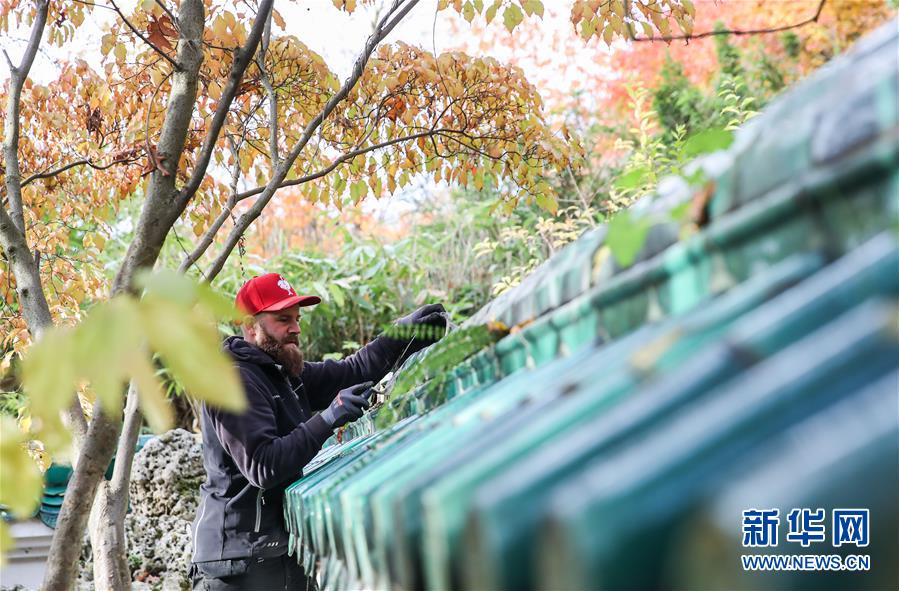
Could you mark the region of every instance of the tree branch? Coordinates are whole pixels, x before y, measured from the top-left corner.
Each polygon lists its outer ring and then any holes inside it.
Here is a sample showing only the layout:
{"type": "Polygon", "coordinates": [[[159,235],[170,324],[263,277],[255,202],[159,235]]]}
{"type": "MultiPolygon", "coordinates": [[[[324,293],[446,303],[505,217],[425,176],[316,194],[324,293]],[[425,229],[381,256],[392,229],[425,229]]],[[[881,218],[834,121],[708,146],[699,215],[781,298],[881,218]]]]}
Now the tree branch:
{"type": "Polygon", "coordinates": [[[20,185],[23,187],[36,180],[44,178],[50,178],[75,167],[79,166],[86,165],[96,170],[105,170],[117,164],[137,162],[138,158],[134,158],[124,158],[114,160],[108,164],[104,165],[95,164],[89,159],[82,159],[69,163],[54,170],[37,173],[31,175],[24,180],[20,185]]]}
{"type": "MultiPolygon", "coordinates": [[[[38,50],[47,18],[49,2],[45,0],[38,3],[30,37],[20,65],[15,68],[7,55],[11,76],[7,107],[3,148],[5,163],[5,182],[10,209],[9,213],[0,205],[0,242],[11,270],[16,280],[16,289],[19,306],[33,339],[38,340],[43,332],[53,325],[52,318],[40,278],[37,260],[28,247],[25,229],[23,204],[21,190],[22,186],[18,155],[21,92],[38,50]]],[[[66,415],[74,429],[77,437],[83,436],[86,425],[80,406],[76,404],[78,412],[72,411],[66,415]]]]}
{"type": "MultiPolygon", "coordinates": [[[[266,187],[260,187],[256,193],[251,191],[238,194],[234,190],[226,206],[206,232],[192,253],[183,260],[179,268],[179,272],[184,272],[199,259],[212,243],[218,231],[231,214],[234,207],[238,202],[263,191],[266,187]]],[[[435,130],[420,133],[393,139],[382,143],[362,148],[343,154],[328,166],[318,171],[299,178],[286,181],[281,183],[278,188],[299,185],[322,177],[330,173],[341,164],[362,154],[399,143],[435,134],[435,130]]],[[[232,188],[236,188],[236,184],[232,184],[232,188]]]]}
{"type": "MultiPolygon", "coordinates": [[[[179,9],[179,35],[177,61],[182,67],[173,72],[165,114],[157,145],[160,159],[165,159],[170,169],[176,172],[183,151],[196,102],[199,70],[203,58],[202,41],[205,8],[202,0],[182,0],[179,9]]],[[[146,192],[146,196],[133,237],[113,283],[112,294],[132,292],[135,273],[142,269],[151,268],[155,264],[164,241],[181,212],[176,203],[175,176],[158,170],[152,172],[146,192]]]]}
{"type": "MultiPolygon", "coordinates": [[[[189,268],[195,264],[212,243],[216,235],[224,223],[231,215],[236,204],[237,186],[241,172],[239,154],[239,144],[235,143],[229,134],[229,143],[234,159],[231,174],[230,194],[224,208],[206,231],[200,241],[191,253],[186,255],[179,267],[179,273],[186,273],[189,268]]],[[[199,267],[200,274],[205,276],[199,267]]]]}
{"type": "Polygon", "coordinates": [[[227,118],[232,103],[245,72],[256,52],[273,6],[273,0],[262,0],[258,9],[256,19],[244,45],[237,53],[229,76],[227,85],[223,91],[191,176],[187,183],[179,192],[177,201],[179,212],[183,210],[199,188],[207,170],[221,130],[227,118]]]}
{"type": "Polygon", "coordinates": [[[264,64],[270,41],[272,15],[270,12],[266,26],[259,53],[256,59],[256,65],[260,72],[260,78],[266,93],[269,105],[268,116],[269,114],[269,144],[270,158],[274,167],[277,168],[280,164],[280,159],[278,143],[278,107],[277,96],[274,89],[271,78],[264,64]]]}
{"type": "Polygon", "coordinates": [[[126,17],[116,4],[114,0],[109,0],[112,7],[127,27],[140,39],[171,64],[176,71],[180,69],[180,65],[159,47],[152,42],[139,31],[126,17]]]}
{"type": "Polygon", "coordinates": [[[37,10],[26,49],[19,66],[15,68],[7,55],[6,57],[10,70],[10,85],[7,104],[3,146],[3,153],[5,161],[5,182],[10,212],[11,221],[22,235],[23,243],[25,238],[25,230],[23,204],[21,190],[21,174],[18,153],[19,142],[21,93],[38,50],[48,14],[49,0],[40,0],[37,5],[37,10]]]}
{"type": "Polygon", "coordinates": [[[637,37],[633,34],[633,30],[628,28],[631,40],[635,42],[653,42],[657,41],[668,42],[675,40],[690,40],[723,35],[730,35],[739,36],[769,34],[799,28],[818,21],[825,5],[827,0],[821,0],[814,15],[807,19],[797,23],[778,27],[746,30],[740,30],[732,29],[708,31],[696,34],[682,35],[676,35],[657,37],[637,37]]]}
{"type": "Polygon", "coordinates": [[[175,16],[165,4],[162,0],[155,0],[155,2],[165,13],[169,18],[174,26],[177,27],[178,23],[177,19],[175,16]]]}
{"type": "MultiPolygon", "coordinates": [[[[40,279],[39,268],[39,257],[32,254],[27,244],[21,188],[31,181],[31,176],[22,183],[18,157],[20,103],[22,89],[39,48],[48,13],[49,2],[45,0],[38,4],[29,40],[20,65],[15,67],[4,50],[11,76],[7,107],[3,148],[5,163],[5,181],[10,208],[10,214],[0,205],[0,242],[16,281],[17,300],[30,333],[35,341],[54,324],[40,279]]],[[[72,429],[79,444],[88,429],[80,404],[77,399],[62,415],[72,429]]]]}
{"type": "Polygon", "coordinates": [[[331,97],[322,110],[306,127],[303,134],[279,167],[276,168],[275,173],[250,211],[241,216],[238,223],[229,235],[223,250],[210,267],[206,274],[209,281],[213,280],[221,270],[226,260],[244,232],[259,215],[284,180],[290,168],[318,129],[337,106],[345,99],[361,77],[371,55],[378,45],[420,0],[396,0],[367,41],[355,63],[353,70],[337,93],[331,97]]]}
{"type": "MultiPolygon", "coordinates": [[[[455,130],[439,129],[433,129],[397,138],[354,150],[343,154],[327,166],[315,172],[290,180],[282,182],[277,188],[283,188],[303,184],[327,175],[340,165],[360,155],[400,143],[415,140],[421,137],[427,137],[441,135],[446,132],[451,132],[455,130]]],[[[265,187],[258,188],[241,193],[235,197],[238,202],[264,191],[265,187]]]]}
{"type": "Polygon", "coordinates": [[[9,56],[5,49],[3,49],[2,52],[7,63],[9,69],[11,73],[12,72],[16,69],[9,56]]]}

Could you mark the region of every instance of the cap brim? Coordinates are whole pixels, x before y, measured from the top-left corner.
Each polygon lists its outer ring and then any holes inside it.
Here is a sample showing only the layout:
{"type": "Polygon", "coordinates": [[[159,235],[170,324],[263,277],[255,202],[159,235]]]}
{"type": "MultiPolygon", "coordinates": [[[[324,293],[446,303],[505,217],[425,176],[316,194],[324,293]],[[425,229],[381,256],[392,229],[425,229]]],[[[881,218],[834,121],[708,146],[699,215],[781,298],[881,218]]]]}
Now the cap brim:
{"type": "Polygon", "coordinates": [[[301,296],[295,295],[283,299],[259,311],[262,312],[270,312],[282,310],[297,305],[303,307],[315,305],[321,302],[321,298],[313,295],[305,295],[301,296]]]}

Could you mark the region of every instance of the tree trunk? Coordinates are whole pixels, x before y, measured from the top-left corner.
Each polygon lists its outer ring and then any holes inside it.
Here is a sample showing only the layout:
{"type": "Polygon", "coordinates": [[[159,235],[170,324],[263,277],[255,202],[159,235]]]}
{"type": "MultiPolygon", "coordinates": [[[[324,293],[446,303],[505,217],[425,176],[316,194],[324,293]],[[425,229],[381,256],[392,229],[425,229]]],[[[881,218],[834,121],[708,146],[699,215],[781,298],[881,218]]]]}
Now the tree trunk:
{"type": "Polygon", "coordinates": [[[83,534],[96,493],[116,446],[120,424],[119,420],[110,420],[99,408],[91,421],[88,431],[76,460],[72,477],[68,485],[51,545],[42,590],[47,591],[68,591],[74,586],[82,544],[83,534]]]}
{"type": "MultiPolygon", "coordinates": [[[[199,68],[202,61],[202,36],[204,24],[204,8],[202,0],[183,0],[178,17],[180,36],[176,58],[178,66],[173,75],[171,89],[157,149],[163,170],[156,170],[152,175],[134,238],[114,282],[113,295],[133,291],[133,280],[137,270],[153,268],[166,236],[182,211],[174,206],[176,174],[196,101],[199,68]]],[[[127,589],[131,582],[123,522],[128,508],[130,472],[142,418],[138,404],[138,392],[132,385],[128,390],[123,431],[118,443],[115,467],[112,480],[99,488],[91,517],[90,534],[94,557],[93,566],[95,586],[100,589],[127,589]]]]}
{"type": "MultiPolygon", "coordinates": [[[[120,496],[110,490],[110,482],[104,480],[100,485],[90,514],[89,529],[93,560],[94,588],[116,590],[130,588],[131,578],[127,560],[127,544],[125,539],[124,524],[125,512],[121,510],[122,504],[118,502],[120,496]]],[[[126,500],[123,506],[127,507],[127,492],[124,496],[126,500]]]]}
{"type": "Polygon", "coordinates": [[[132,383],[129,387],[125,408],[125,419],[122,431],[118,439],[115,464],[111,481],[101,483],[90,516],[89,527],[90,539],[93,552],[93,572],[95,589],[126,589],[130,587],[131,575],[127,557],[128,548],[125,534],[124,523],[129,501],[129,487],[131,466],[143,416],[139,412],[138,391],[132,383]]]}

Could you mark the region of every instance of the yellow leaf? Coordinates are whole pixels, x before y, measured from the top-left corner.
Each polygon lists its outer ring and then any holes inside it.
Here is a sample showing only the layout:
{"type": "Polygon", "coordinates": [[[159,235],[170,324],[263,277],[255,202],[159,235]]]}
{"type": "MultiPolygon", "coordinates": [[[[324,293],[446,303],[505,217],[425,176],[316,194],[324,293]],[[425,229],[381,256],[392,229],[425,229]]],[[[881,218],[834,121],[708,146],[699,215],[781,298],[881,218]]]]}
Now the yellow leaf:
{"type": "Polygon", "coordinates": [[[0,419],[0,470],[4,476],[0,480],[0,504],[6,505],[16,516],[24,518],[30,516],[38,506],[42,487],[42,477],[37,465],[28,454],[25,448],[26,438],[11,417],[3,415],[0,419]]]}
{"type": "Polygon", "coordinates": [[[554,215],[558,213],[558,202],[553,194],[538,194],[536,197],[536,202],[538,206],[554,215]]]}
{"type": "Polygon", "coordinates": [[[44,333],[40,340],[31,347],[22,361],[22,381],[28,394],[32,416],[48,421],[73,400],[76,378],[76,364],[72,330],[64,327],[54,327],[44,333]]]}
{"type": "Polygon", "coordinates": [[[520,8],[516,5],[512,4],[505,9],[503,14],[504,24],[508,31],[512,32],[517,25],[521,23],[523,19],[523,15],[520,8]]]}
{"type": "Polygon", "coordinates": [[[610,24],[605,27],[602,34],[602,37],[606,44],[611,45],[612,40],[615,32],[613,26],[610,24]]]}
{"type": "Polygon", "coordinates": [[[466,0],[466,1],[463,7],[463,17],[466,21],[470,23],[473,21],[475,14],[475,8],[470,0],[466,0]]]}
{"type": "Polygon", "coordinates": [[[661,19],[658,23],[659,30],[664,37],[670,36],[670,25],[668,19],[661,19]]]}
{"type": "Polygon", "coordinates": [[[139,330],[139,317],[135,302],[129,297],[117,297],[92,309],[88,316],[75,330],[73,347],[78,377],[89,380],[104,409],[112,416],[117,416],[121,412],[124,396],[124,384],[128,377],[127,368],[129,361],[141,344],[141,336],[139,330]]]}
{"type": "Polygon", "coordinates": [[[126,56],[126,48],[124,44],[119,43],[115,45],[114,54],[118,62],[124,61],[126,56]]]}
{"type": "Polygon", "coordinates": [[[244,315],[235,307],[233,300],[224,296],[215,290],[207,283],[202,283],[196,286],[196,294],[198,303],[214,315],[216,319],[224,321],[240,321],[244,315]]]}
{"type": "Polygon", "coordinates": [[[681,2],[687,15],[688,15],[692,18],[695,17],[695,8],[691,0],[681,0],[681,2]]]}
{"type": "Polygon", "coordinates": [[[543,16],[544,12],[544,8],[543,3],[539,0],[522,0],[522,6],[526,14],[530,16],[536,14],[541,17],[543,16]]]}
{"type": "Polygon", "coordinates": [[[272,8],[272,18],[275,23],[279,28],[284,29],[286,24],[281,14],[276,10],[272,8]]]}
{"type": "Polygon", "coordinates": [[[194,309],[156,296],[147,296],[141,304],[142,322],[145,333],[153,349],[159,353],[174,376],[192,396],[233,412],[241,412],[246,406],[246,400],[235,369],[229,358],[221,351],[217,331],[210,318],[194,309]]]}
{"type": "Polygon", "coordinates": [[[498,2],[494,2],[487,10],[485,13],[485,19],[488,24],[495,18],[498,9],[500,5],[498,2]]]}
{"type": "Polygon", "coordinates": [[[585,40],[589,40],[595,32],[596,21],[592,18],[581,20],[580,34],[581,38],[585,40]]]}
{"type": "Polygon", "coordinates": [[[162,433],[169,430],[174,422],[173,411],[163,391],[162,385],[157,377],[152,365],[145,355],[134,355],[129,369],[138,391],[138,397],[141,409],[151,428],[156,433],[162,433]]]}
{"type": "Polygon", "coordinates": [[[5,520],[0,520],[0,566],[6,565],[6,557],[13,548],[15,547],[14,542],[10,534],[5,520]]]}
{"type": "Polygon", "coordinates": [[[116,41],[116,36],[110,33],[102,35],[101,42],[101,52],[103,56],[106,56],[114,46],[116,41]]]}

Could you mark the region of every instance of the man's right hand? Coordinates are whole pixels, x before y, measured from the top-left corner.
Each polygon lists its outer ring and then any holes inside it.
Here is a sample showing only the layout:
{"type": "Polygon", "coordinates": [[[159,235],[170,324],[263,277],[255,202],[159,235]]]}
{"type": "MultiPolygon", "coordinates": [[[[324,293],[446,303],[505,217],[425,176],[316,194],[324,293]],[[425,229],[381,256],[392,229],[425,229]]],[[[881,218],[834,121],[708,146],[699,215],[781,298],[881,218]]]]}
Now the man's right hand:
{"type": "Polygon", "coordinates": [[[322,412],[322,416],[332,429],[338,428],[361,417],[364,410],[370,407],[370,403],[362,394],[373,386],[373,382],[364,382],[339,391],[327,409],[322,412]]]}

